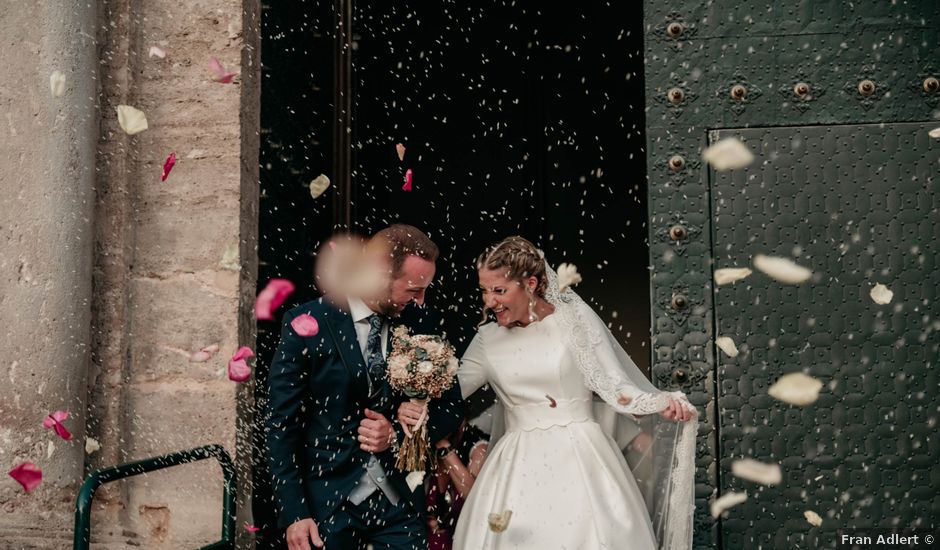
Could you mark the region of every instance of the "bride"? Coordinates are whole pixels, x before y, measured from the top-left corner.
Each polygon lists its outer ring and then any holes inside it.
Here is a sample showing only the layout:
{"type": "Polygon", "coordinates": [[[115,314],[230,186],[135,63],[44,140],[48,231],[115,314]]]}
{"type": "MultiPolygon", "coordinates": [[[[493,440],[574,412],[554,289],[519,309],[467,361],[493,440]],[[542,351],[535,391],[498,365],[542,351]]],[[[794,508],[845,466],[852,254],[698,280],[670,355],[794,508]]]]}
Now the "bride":
{"type": "MultiPolygon", "coordinates": [[[[465,398],[487,383],[494,389],[504,417],[491,435],[489,455],[460,514],[455,534],[454,550],[501,549],[691,549],[696,412],[681,392],[660,392],[646,379],[593,310],[569,288],[560,288],[557,276],[534,245],[521,237],[510,237],[486,250],[476,261],[486,320],[490,311],[497,322],[482,325],[463,356],[457,376],[465,398]]],[[[413,424],[421,410],[402,407],[398,420],[413,424]]]]}

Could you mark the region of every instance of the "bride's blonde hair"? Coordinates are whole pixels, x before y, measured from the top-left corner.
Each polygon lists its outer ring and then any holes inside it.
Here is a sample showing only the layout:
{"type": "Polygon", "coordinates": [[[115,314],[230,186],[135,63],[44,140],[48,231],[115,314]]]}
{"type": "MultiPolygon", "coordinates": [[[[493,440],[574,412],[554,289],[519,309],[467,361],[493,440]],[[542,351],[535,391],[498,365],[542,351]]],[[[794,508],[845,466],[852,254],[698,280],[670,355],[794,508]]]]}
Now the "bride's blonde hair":
{"type": "MultiPolygon", "coordinates": [[[[538,282],[533,295],[543,298],[548,287],[548,281],[542,252],[533,243],[520,236],[510,236],[496,244],[489,247],[476,259],[476,266],[477,270],[483,269],[494,270],[506,269],[505,278],[516,281],[522,281],[533,276],[537,278],[538,282]]],[[[484,306],[482,313],[483,318],[480,325],[486,323],[488,319],[488,309],[484,306]]],[[[534,298],[530,298],[530,315],[534,306],[534,298]]]]}

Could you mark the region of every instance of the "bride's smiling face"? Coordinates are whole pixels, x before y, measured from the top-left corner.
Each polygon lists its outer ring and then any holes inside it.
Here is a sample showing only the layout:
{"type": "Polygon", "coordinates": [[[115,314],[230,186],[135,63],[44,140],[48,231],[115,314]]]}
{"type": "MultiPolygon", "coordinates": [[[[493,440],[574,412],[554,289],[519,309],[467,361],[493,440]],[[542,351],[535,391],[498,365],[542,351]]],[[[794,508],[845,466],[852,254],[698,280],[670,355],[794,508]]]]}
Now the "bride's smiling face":
{"type": "Polygon", "coordinates": [[[507,269],[501,269],[492,270],[485,268],[480,268],[478,274],[481,294],[485,308],[494,312],[498,325],[505,327],[515,326],[519,324],[526,325],[529,321],[529,302],[539,280],[534,276],[521,281],[506,278],[507,269]]]}

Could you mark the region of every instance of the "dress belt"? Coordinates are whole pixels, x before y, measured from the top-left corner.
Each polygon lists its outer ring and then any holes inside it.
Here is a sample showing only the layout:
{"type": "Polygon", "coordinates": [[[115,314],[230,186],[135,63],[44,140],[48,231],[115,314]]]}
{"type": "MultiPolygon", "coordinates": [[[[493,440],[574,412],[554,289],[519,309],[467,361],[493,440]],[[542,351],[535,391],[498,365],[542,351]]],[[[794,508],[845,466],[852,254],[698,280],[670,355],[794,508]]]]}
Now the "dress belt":
{"type": "Polygon", "coordinates": [[[554,400],[555,407],[552,406],[553,401],[546,397],[545,402],[514,406],[506,408],[506,432],[519,431],[529,431],[539,429],[546,429],[556,426],[564,426],[572,423],[594,421],[592,398],[564,400],[554,400]]]}

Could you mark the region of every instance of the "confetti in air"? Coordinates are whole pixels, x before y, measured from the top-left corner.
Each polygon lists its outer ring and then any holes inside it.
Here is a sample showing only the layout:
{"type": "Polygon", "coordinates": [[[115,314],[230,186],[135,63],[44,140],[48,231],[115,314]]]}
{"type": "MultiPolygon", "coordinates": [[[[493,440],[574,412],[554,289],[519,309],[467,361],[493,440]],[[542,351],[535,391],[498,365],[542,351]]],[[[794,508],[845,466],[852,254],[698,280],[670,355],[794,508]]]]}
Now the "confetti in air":
{"type": "Polygon", "coordinates": [[[768,388],[768,394],[776,399],[793,405],[802,406],[808,405],[814,402],[818,399],[819,393],[823,385],[820,381],[803,373],[797,372],[784,375],[768,388]]]}
{"type": "Polygon", "coordinates": [[[225,84],[227,83],[231,83],[234,78],[238,73],[227,71],[220,61],[216,57],[211,57],[208,63],[209,68],[213,75],[213,80],[217,82],[225,84]]]}
{"type": "Polygon", "coordinates": [[[291,326],[298,335],[305,337],[315,336],[319,330],[318,322],[314,317],[308,314],[300,314],[291,321],[291,326]]]}
{"type": "Polygon", "coordinates": [[[823,521],[821,517],[816,512],[809,510],[804,511],[804,516],[807,522],[815,526],[821,526],[823,521]]]}
{"type": "Polygon", "coordinates": [[[9,475],[23,487],[24,491],[28,493],[35,489],[41,483],[42,477],[42,472],[40,468],[31,462],[25,462],[15,467],[9,471],[9,475]]]}
{"type": "Polygon", "coordinates": [[[932,138],[936,138],[940,139],[940,127],[928,131],[928,135],[932,138]]]}
{"type": "Polygon", "coordinates": [[[781,483],[782,479],[781,467],[777,464],[768,464],[752,459],[741,459],[733,462],[731,468],[732,474],[739,478],[761,484],[771,486],[781,483]]]}
{"type": "Polygon", "coordinates": [[[711,514],[713,518],[718,518],[722,513],[730,508],[746,501],[747,497],[746,493],[728,492],[711,503],[711,514]]]}
{"type": "Polygon", "coordinates": [[[166,181],[167,178],[170,172],[176,163],[176,156],[175,152],[169,155],[164,163],[161,177],[161,181],[166,181]]]}
{"type": "Polygon", "coordinates": [[[220,350],[220,346],[217,344],[213,344],[205,347],[189,356],[189,361],[193,363],[203,363],[208,361],[220,350]]]}
{"type": "Polygon", "coordinates": [[[157,46],[151,46],[149,50],[149,57],[156,57],[160,59],[165,59],[166,55],[166,51],[164,49],[157,46]]]}
{"type": "Polygon", "coordinates": [[[243,382],[249,379],[251,375],[251,369],[247,364],[246,359],[254,356],[256,354],[249,348],[243,345],[232,357],[228,364],[228,376],[230,380],[237,382],[243,382]]]}
{"type": "Polygon", "coordinates": [[[715,271],[714,278],[717,285],[721,285],[730,284],[747,277],[752,274],[752,270],[748,268],[723,268],[715,271]]]}
{"type": "Polygon", "coordinates": [[[134,135],[148,129],[148,122],[144,113],[136,108],[126,105],[118,105],[117,108],[118,121],[120,126],[125,133],[129,135],[134,135]]]}
{"type": "Polygon", "coordinates": [[[53,97],[61,97],[65,94],[66,88],[66,76],[61,72],[55,69],[50,76],[50,89],[53,97]]]}
{"type": "Polygon", "coordinates": [[[413,491],[417,488],[423,484],[425,473],[424,471],[414,471],[409,473],[406,477],[406,482],[410,490],[413,491]]]}
{"type": "Polygon", "coordinates": [[[92,454],[100,450],[100,446],[99,442],[95,439],[91,437],[87,437],[85,444],[85,450],[86,454],[92,454]]]}
{"type": "Polygon", "coordinates": [[[257,320],[274,320],[273,313],[281,306],[288,296],[294,292],[295,288],[291,281],[284,279],[272,279],[257,297],[255,309],[257,320]]]}
{"type": "Polygon", "coordinates": [[[399,142],[396,146],[396,150],[399,160],[403,162],[406,150],[406,149],[404,145],[400,143],[399,142]]]}
{"type": "Polygon", "coordinates": [[[324,193],[330,185],[330,180],[326,175],[322,174],[310,182],[309,187],[311,196],[315,199],[324,193]]]}
{"type": "Polygon", "coordinates": [[[249,532],[250,533],[255,533],[261,530],[260,529],[260,528],[246,522],[244,525],[245,530],[249,532]]]}
{"type": "Polygon", "coordinates": [[[787,284],[799,284],[804,282],[812,277],[812,270],[799,265],[786,258],[767,256],[759,254],[753,258],[753,263],[756,268],[777,281],[787,284]]]}
{"type": "Polygon", "coordinates": [[[738,139],[733,137],[729,137],[721,140],[713,144],[703,151],[702,155],[702,159],[712,166],[716,171],[723,171],[739,169],[747,167],[754,161],[755,157],[744,143],[738,139]]]}
{"type": "Polygon", "coordinates": [[[72,435],[61,423],[68,418],[70,414],[69,411],[59,410],[50,414],[44,419],[42,424],[44,428],[54,430],[58,436],[67,441],[72,439],[72,435]]]}
{"type": "Polygon", "coordinates": [[[871,289],[870,294],[871,298],[876,304],[883,305],[890,303],[893,297],[893,292],[887,288],[884,284],[878,283],[871,289]]]}
{"type": "Polygon", "coordinates": [[[727,355],[732,358],[736,357],[739,353],[734,341],[729,337],[724,336],[716,338],[715,342],[718,347],[727,355]]]}

